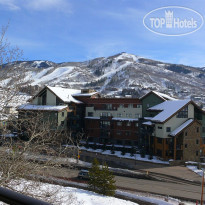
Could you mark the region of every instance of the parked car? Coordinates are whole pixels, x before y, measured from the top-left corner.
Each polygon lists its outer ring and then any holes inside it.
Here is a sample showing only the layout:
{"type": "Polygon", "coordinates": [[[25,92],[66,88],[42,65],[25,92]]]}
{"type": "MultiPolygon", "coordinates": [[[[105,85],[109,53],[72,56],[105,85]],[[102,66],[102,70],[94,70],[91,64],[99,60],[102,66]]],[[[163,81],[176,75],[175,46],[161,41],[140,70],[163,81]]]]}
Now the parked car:
{"type": "Polygon", "coordinates": [[[78,174],[78,178],[81,179],[89,179],[89,171],[87,170],[81,170],[78,174]]]}

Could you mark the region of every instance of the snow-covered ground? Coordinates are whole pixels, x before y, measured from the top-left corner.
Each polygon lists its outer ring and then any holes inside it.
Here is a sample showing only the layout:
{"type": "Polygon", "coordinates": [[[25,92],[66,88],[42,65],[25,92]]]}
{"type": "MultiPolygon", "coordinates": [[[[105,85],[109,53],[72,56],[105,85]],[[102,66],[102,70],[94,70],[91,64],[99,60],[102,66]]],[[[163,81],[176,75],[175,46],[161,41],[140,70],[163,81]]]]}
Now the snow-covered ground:
{"type": "MultiPolygon", "coordinates": [[[[45,183],[39,183],[28,181],[20,180],[22,181],[15,181],[13,184],[16,190],[21,191],[26,188],[28,193],[29,193],[36,197],[37,195],[40,200],[47,201],[52,204],[71,205],[104,205],[108,204],[113,205],[137,205],[137,203],[132,202],[128,200],[124,200],[113,197],[104,196],[93,192],[77,188],[70,187],[66,187],[45,183]]],[[[122,191],[118,190],[115,192],[119,195],[143,201],[150,202],[154,204],[163,205],[178,205],[180,201],[176,199],[170,198],[165,198],[158,196],[158,197],[146,194],[141,195],[137,193],[129,193],[122,191]]],[[[186,202],[187,205],[191,205],[192,203],[186,202]]],[[[0,204],[4,204],[1,201],[0,204]]]]}
{"type": "Polygon", "coordinates": [[[155,156],[153,156],[153,159],[149,159],[149,155],[145,155],[145,156],[143,159],[140,154],[134,154],[134,156],[130,156],[130,153],[125,153],[125,155],[121,155],[121,151],[115,151],[114,155],[113,153],[112,155],[110,150],[102,151],[101,149],[97,149],[95,150],[90,148],[88,149],[84,147],[80,147],[81,150],[85,150],[87,151],[99,153],[107,155],[111,155],[116,156],[120,158],[125,158],[141,161],[151,162],[154,163],[169,164],[169,162],[167,161],[163,161],[159,159],[155,156]]]}

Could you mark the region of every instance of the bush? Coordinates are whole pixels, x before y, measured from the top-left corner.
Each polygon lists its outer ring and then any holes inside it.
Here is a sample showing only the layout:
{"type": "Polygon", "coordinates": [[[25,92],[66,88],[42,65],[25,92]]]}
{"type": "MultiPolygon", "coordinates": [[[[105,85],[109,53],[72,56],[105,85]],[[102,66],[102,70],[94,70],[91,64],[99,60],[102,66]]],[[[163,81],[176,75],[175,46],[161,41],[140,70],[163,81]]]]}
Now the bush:
{"type": "Polygon", "coordinates": [[[89,149],[89,145],[88,141],[86,141],[85,148],[88,149],[89,149]]]}
{"type": "Polygon", "coordinates": [[[111,150],[111,154],[115,154],[115,149],[114,145],[112,145],[111,150]]]}
{"type": "Polygon", "coordinates": [[[135,153],[136,155],[136,149],[133,145],[130,151],[130,156],[133,157],[134,155],[135,153]]]}
{"type": "Polygon", "coordinates": [[[126,152],[125,153],[125,149],[122,149],[121,154],[122,155],[124,156],[126,152]]]}
{"type": "Polygon", "coordinates": [[[145,158],[145,150],[143,149],[141,149],[140,154],[141,158],[145,158]]]}
{"type": "Polygon", "coordinates": [[[104,143],[102,147],[102,148],[103,153],[106,149],[106,144],[104,143]]]}

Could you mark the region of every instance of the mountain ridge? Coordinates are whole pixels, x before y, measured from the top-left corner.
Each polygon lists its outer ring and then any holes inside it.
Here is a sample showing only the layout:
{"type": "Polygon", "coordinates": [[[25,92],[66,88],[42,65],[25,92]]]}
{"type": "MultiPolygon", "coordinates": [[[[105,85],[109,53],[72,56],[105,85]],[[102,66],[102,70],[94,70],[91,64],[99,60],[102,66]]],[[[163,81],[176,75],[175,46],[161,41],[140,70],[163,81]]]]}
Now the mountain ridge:
{"type": "MultiPolygon", "coordinates": [[[[96,90],[107,96],[112,96],[130,94],[138,97],[149,90],[154,90],[181,98],[192,97],[202,97],[201,101],[205,101],[205,68],[196,67],[179,64],[172,64],[146,58],[123,52],[121,53],[107,57],[101,57],[81,62],[67,62],[57,63],[50,61],[44,61],[40,60],[36,61],[20,61],[4,66],[11,68],[11,67],[18,68],[23,75],[25,76],[23,80],[28,81],[31,86],[39,86],[41,87],[45,85],[58,86],[81,89],[79,88],[91,88],[96,90]]],[[[11,80],[12,73],[12,69],[10,69],[6,79],[4,79],[4,83],[0,82],[1,86],[8,86],[11,80]]]]}

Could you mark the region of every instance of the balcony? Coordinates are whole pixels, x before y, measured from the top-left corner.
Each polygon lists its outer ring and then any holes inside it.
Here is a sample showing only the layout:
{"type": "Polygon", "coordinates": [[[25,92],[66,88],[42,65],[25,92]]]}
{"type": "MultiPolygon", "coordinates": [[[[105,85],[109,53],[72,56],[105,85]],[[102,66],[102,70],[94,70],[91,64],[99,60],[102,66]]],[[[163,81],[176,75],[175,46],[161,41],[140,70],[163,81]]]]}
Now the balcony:
{"type": "Polygon", "coordinates": [[[112,116],[100,116],[100,119],[103,120],[112,120],[112,116]]]}

